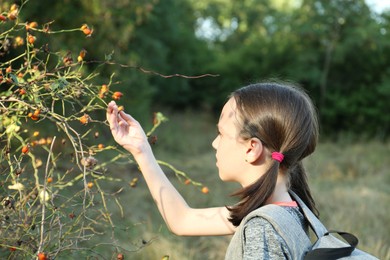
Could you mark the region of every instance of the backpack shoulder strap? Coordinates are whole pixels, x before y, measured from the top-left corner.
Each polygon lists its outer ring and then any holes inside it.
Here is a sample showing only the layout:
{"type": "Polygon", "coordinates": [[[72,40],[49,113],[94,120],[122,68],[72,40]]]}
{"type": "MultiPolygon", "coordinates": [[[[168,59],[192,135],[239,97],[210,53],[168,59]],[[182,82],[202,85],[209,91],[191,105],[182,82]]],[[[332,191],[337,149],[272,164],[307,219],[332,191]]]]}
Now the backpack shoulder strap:
{"type": "Polygon", "coordinates": [[[254,214],[267,220],[271,224],[286,243],[290,252],[292,259],[302,259],[304,255],[310,248],[312,244],[308,236],[301,226],[288,211],[277,205],[270,204],[262,207],[254,211],[250,215],[254,214]]]}
{"type": "Polygon", "coordinates": [[[326,228],[314,214],[305,204],[299,197],[297,194],[290,190],[289,193],[298,204],[302,210],[311,227],[315,233],[318,238],[319,238],[325,235],[328,231],[326,228]]]}

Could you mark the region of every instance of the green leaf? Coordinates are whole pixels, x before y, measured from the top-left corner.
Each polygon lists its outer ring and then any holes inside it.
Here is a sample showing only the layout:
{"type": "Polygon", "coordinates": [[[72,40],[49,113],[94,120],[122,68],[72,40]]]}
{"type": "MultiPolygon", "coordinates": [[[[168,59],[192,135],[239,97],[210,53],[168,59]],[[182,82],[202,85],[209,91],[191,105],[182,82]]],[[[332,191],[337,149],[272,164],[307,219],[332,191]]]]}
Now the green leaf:
{"type": "Polygon", "coordinates": [[[17,76],[11,73],[12,74],[9,74],[12,80],[16,86],[19,86],[19,84],[17,76]]]}

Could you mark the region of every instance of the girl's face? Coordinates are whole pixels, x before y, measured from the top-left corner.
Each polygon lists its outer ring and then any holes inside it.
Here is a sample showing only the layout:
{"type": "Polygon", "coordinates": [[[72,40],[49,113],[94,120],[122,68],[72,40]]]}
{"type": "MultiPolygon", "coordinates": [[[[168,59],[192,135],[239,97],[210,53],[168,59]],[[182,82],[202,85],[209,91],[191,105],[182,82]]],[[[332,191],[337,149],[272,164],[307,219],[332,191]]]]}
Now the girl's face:
{"type": "Polygon", "coordinates": [[[217,127],[218,127],[218,135],[211,144],[216,151],[217,166],[221,180],[226,181],[233,181],[243,183],[242,176],[243,178],[243,172],[245,168],[245,159],[246,149],[243,141],[238,136],[239,131],[238,127],[239,121],[239,116],[237,112],[235,98],[230,98],[228,102],[223,107],[217,127]]]}

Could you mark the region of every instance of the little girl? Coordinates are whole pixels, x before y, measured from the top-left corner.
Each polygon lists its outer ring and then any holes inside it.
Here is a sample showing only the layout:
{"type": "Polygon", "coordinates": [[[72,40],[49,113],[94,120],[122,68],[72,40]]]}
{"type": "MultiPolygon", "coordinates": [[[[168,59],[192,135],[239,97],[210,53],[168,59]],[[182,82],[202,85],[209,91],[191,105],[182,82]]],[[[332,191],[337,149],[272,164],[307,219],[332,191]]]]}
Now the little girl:
{"type": "Polygon", "coordinates": [[[233,237],[226,253],[226,259],[291,259],[291,255],[285,242],[269,222],[260,217],[244,219],[250,212],[267,204],[275,204],[285,208],[306,231],[307,224],[296,202],[292,200],[289,191],[295,192],[312,211],[317,212],[307,181],[306,174],[301,161],[315,150],[318,136],[318,125],[315,110],[309,97],[299,88],[287,84],[273,83],[260,83],[247,86],[234,91],[222,109],[218,124],[218,135],[211,144],[216,151],[216,164],[221,180],[238,182],[243,188],[234,194],[240,197],[239,203],[229,207],[191,208],[170,182],[156,161],[144,131],[138,122],[123,111],[118,112],[118,107],[113,101],[108,104],[107,117],[113,137],[118,144],[131,153],[138,164],[157,206],[169,229],[175,234],[185,236],[224,235],[233,234],[237,231],[244,235],[233,237]]]}

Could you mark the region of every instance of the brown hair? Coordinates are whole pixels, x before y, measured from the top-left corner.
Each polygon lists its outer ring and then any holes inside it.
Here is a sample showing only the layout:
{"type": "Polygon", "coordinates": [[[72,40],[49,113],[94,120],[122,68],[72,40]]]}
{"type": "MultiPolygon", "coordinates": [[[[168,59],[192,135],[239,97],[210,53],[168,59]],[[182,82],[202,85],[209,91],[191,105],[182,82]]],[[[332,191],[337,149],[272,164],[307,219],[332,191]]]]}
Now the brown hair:
{"type": "Polygon", "coordinates": [[[277,179],[279,167],[284,167],[289,181],[289,189],[295,192],[316,215],[318,213],[308,185],[306,173],[301,160],[314,151],[318,140],[318,123],[315,109],[308,95],[298,87],[284,83],[272,83],[253,84],[239,89],[231,94],[236,101],[241,123],[239,136],[245,140],[255,137],[259,139],[269,152],[281,152],[284,156],[284,160],[280,163],[274,159],[268,171],[254,183],[234,193],[233,196],[239,196],[241,199],[239,203],[232,207],[227,207],[230,211],[230,220],[235,226],[239,225],[244,217],[252,211],[264,205],[274,191],[277,179]]]}

